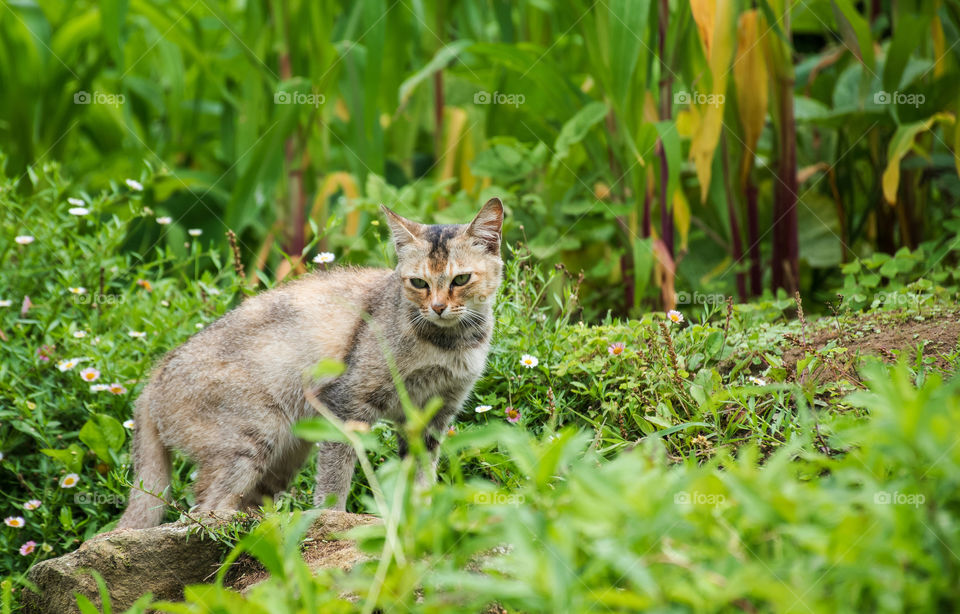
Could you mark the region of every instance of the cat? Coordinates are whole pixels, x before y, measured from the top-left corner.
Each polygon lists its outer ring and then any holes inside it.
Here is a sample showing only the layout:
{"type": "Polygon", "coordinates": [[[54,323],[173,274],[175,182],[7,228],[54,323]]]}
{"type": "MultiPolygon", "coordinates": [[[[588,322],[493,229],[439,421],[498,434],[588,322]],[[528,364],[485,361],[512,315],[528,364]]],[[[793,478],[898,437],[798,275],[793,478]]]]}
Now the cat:
{"type": "MultiPolygon", "coordinates": [[[[306,398],[304,385],[339,418],[373,423],[382,418],[402,422],[404,418],[383,348],[388,348],[413,403],[421,407],[433,396],[443,399],[425,437],[427,448],[435,453],[439,438],[459,410],[485,366],[493,328],[493,304],[502,278],[501,241],[503,206],[496,197],[486,203],[469,225],[427,225],[408,220],[381,205],[392,235],[397,261],[396,269],[339,267],[311,274],[248,299],[165,356],[156,367],[136,403],[132,456],[135,474],[128,504],[117,528],[141,528],[159,525],[164,515],[164,497],[170,484],[171,450],[179,450],[198,463],[195,497],[198,510],[238,510],[260,505],[263,497],[283,491],[305,460],[312,445],[292,435],[291,424],[318,414],[306,398]],[[342,361],[346,370],[337,378],[317,381],[304,376],[324,358],[342,361]]],[[[319,443],[314,503],[319,506],[333,499],[333,509],[344,510],[357,458],[352,446],[338,442],[319,443]]]]}

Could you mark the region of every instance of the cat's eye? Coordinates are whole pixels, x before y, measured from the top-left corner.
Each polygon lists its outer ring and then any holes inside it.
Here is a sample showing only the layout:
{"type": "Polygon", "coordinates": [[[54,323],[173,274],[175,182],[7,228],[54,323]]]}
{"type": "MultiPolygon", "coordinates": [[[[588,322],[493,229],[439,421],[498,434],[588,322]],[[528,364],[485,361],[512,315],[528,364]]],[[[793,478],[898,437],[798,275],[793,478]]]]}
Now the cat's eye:
{"type": "Polygon", "coordinates": [[[428,283],[424,280],[420,278],[410,278],[410,282],[413,287],[419,289],[424,289],[428,287],[428,283]]]}
{"type": "Polygon", "coordinates": [[[467,283],[471,277],[471,273],[466,273],[455,276],[451,282],[453,286],[461,286],[467,283]]]}

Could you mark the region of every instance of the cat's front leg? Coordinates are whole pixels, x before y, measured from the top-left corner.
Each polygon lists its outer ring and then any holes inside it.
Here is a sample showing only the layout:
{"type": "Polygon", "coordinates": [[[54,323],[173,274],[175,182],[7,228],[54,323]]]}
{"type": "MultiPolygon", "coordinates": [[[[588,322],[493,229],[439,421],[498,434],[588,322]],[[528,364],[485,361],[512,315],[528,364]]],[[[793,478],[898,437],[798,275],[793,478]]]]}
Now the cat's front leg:
{"type": "Polygon", "coordinates": [[[355,451],[350,444],[339,442],[320,442],[318,445],[316,486],[314,494],[314,504],[318,507],[325,506],[329,497],[333,495],[336,499],[330,508],[344,512],[356,464],[358,459],[355,451]]]}

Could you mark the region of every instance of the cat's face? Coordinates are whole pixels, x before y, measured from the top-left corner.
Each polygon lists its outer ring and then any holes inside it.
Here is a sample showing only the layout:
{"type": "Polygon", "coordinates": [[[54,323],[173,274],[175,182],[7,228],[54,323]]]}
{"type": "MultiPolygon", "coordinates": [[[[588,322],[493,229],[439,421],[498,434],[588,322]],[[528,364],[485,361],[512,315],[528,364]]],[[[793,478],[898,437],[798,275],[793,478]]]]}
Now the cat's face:
{"type": "Polygon", "coordinates": [[[499,198],[488,201],[470,224],[458,225],[424,225],[406,219],[383,207],[394,238],[398,261],[397,270],[401,278],[405,298],[415,307],[418,321],[425,321],[437,326],[446,327],[478,321],[493,300],[501,279],[502,267],[500,248],[503,209],[499,198]]]}

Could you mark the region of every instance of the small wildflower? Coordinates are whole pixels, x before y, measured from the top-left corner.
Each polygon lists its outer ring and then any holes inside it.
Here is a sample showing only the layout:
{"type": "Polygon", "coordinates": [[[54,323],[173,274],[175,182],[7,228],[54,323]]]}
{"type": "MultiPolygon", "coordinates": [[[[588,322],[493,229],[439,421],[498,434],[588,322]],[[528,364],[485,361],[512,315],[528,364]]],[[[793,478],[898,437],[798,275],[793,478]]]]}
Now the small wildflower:
{"type": "Polygon", "coordinates": [[[60,488],[74,488],[78,484],[79,480],[79,476],[75,473],[71,473],[66,475],[61,479],[60,484],[60,488]]]}
{"type": "Polygon", "coordinates": [[[68,213],[75,216],[84,216],[90,213],[89,209],[85,207],[72,207],[68,209],[68,213]]]}
{"type": "Polygon", "coordinates": [[[13,516],[5,518],[4,522],[7,526],[15,528],[21,528],[26,525],[23,517],[16,517],[13,516]]]}
{"type": "Polygon", "coordinates": [[[15,237],[15,242],[21,245],[27,245],[34,242],[34,237],[29,235],[21,235],[15,237]]]}
{"type": "Polygon", "coordinates": [[[321,252],[314,257],[313,262],[319,264],[324,264],[332,262],[335,260],[335,255],[330,252],[321,252]]]}
{"type": "Polygon", "coordinates": [[[36,541],[30,540],[21,545],[19,552],[21,555],[26,556],[32,554],[36,548],[36,541]]]}
{"type": "Polygon", "coordinates": [[[704,435],[700,434],[695,437],[691,439],[691,444],[695,445],[699,447],[710,447],[710,442],[704,435]]]}
{"type": "Polygon", "coordinates": [[[111,383],[108,387],[109,392],[115,395],[126,394],[127,390],[124,386],[119,383],[111,383]]]}
{"type": "Polygon", "coordinates": [[[57,367],[61,372],[65,372],[74,368],[78,364],[79,360],[77,359],[71,359],[67,360],[62,360],[57,363],[57,367]]]}
{"type": "Polygon", "coordinates": [[[165,300],[163,300],[159,303],[164,307],[169,307],[170,305],[169,301],[165,300]]]}
{"type": "Polygon", "coordinates": [[[83,287],[68,287],[69,292],[73,294],[79,295],[83,295],[87,293],[87,289],[83,287]]]}
{"type": "Polygon", "coordinates": [[[43,345],[36,350],[37,354],[38,354],[41,361],[49,361],[53,352],[55,351],[55,346],[43,345]]]}
{"type": "Polygon", "coordinates": [[[614,356],[618,356],[622,354],[625,349],[625,343],[621,342],[615,342],[608,346],[607,350],[610,355],[614,356]]]}
{"type": "Polygon", "coordinates": [[[97,380],[101,375],[100,371],[92,367],[88,367],[88,368],[81,370],[79,374],[81,378],[85,381],[89,382],[93,382],[97,380]]]}
{"type": "Polygon", "coordinates": [[[188,234],[193,237],[197,237],[201,236],[203,232],[202,229],[194,228],[188,230],[188,234]]]}
{"type": "Polygon", "coordinates": [[[513,423],[519,422],[521,415],[520,411],[511,406],[508,406],[505,411],[505,414],[508,422],[513,423]]]}
{"type": "Polygon", "coordinates": [[[152,291],[152,286],[148,280],[142,279],[137,279],[136,284],[139,286],[143,287],[148,292],[152,291]]]}
{"type": "Polygon", "coordinates": [[[128,187],[135,191],[143,191],[143,185],[139,182],[133,179],[129,178],[124,181],[128,187]]]}
{"type": "Polygon", "coordinates": [[[521,363],[524,367],[529,368],[533,368],[538,366],[539,362],[538,358],[534,356],[528,354],[524,354],[521,358],[521,363]]]}
{"type": "Polygon", "coordinates": [[[143,338],[146,336],[146,332],[140,331],[136,331],[130,330],[129,332],[128,330],[128,335],[133,338],[143,338]]]}
{"type": "Polygon", "coordinates": [[[128,429],[134,429],[135,423],[133,419],[128,419],[122,423],[123,426],[128,429]]]}
{"type": "Polygon", "coordinates": [[[767,382],[763,379],[758,377],[752,376],[750,378],[749,376],[749,381],[753,384],[757,386],[766,386],[767,382]]]}
{"type": "Polygon", "coordinates": [[[195,326],[196,329],[200,329],[204,328],[204,324],[202,323],[196,323],[195,326]]]}
{"type": "Polygon", "coordinates": [[[26,404],[27,408],[32,411],[36,409],[36,403],[35,403],[31,401],[27,401],[26,404]]]}
{"type": "Polygon", "coordinates": [[[40,507],[42,503],[41,501],[36,499],[26,501],[23,506],[25,510],[31,511],[36,509],[40,507]]]}
{"type": "Polygon", "coordinates": [[[86,337],[87,333],[85,331],[79,330],[81,331],[76,331],[72,333],[73,338],[81,339],[85,337],[86,337]]]}
{"type": "Polygon", "coordinates": [[[82,207],[86,205],[85,201],[81,199],[73,197],[67,199],[68,203],[76,207],[82,207]]]}
{"type": "Polygon", "coordinates": [[[168,225],[172,223],[172,218],[168,216],[162,216],[156,218],[156,222],[161,225],[168,225]]]}
{"type": "Polygon", "coordinates": [[[90,392],[102,392],[110,390],[110,386],[106,384],[94,384],[90,386],[90,392]]]}
{"type": "Polygon", "coordinates": [[[447,435],[450,436],[452,436],[456,434],[456,429],[454,426],[450,426],[447,431],[447,435]]]}
{"type": "Polygon", "coordinates": [[[671,310],[667,312],[667,317],[674,323],[682,323],[684,320],[683,314],[676,310],[671,310]]]}
{"type": "Polygon", "coordinates": [[[476,414],[477,413],[484,413],[492,409],[492,405],[478,405],[475,409],[476,414]]]}
{"type": "Polygon", "coordinates": [[[2,299],[4,300],[0,300],[0,307],[10,307],[12,304],[12,300],[8,299],[2,299]]]}

